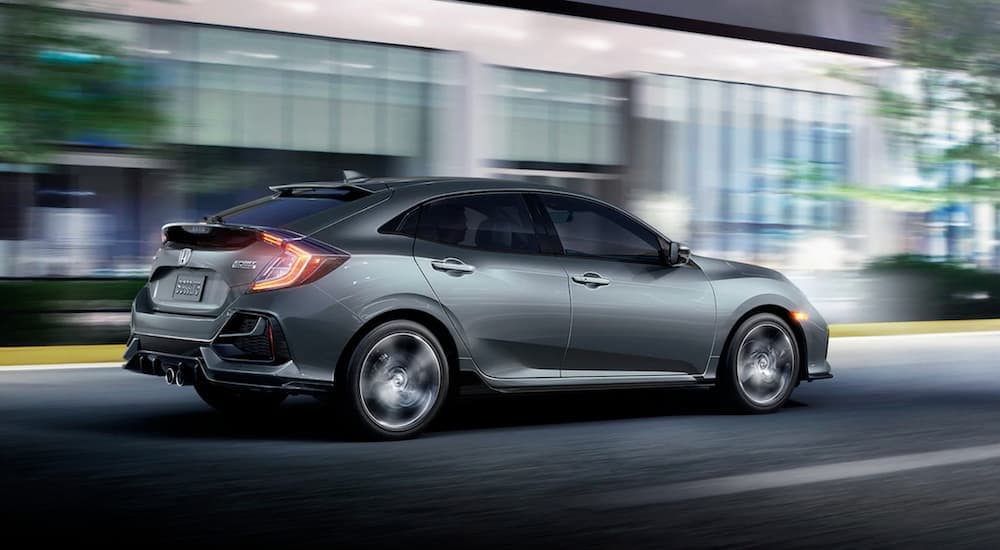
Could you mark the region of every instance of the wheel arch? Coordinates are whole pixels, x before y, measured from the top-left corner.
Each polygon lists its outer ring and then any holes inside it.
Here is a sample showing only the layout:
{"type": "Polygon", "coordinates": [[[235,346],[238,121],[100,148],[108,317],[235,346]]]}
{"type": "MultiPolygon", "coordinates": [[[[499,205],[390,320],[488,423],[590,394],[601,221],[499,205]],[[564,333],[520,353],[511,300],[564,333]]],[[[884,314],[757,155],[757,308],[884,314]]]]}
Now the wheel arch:
{"type": "Polygon", "coordinates": [[[339,384],[354,351],[362,338],[374,328],[386,322],[397,320],[408,320],[419,324],[430,330],[438,340],[445,352],[448,368],[448,373],[452,380],[457,380],[459,373],[459,356],[456,341],[444,322],[428,312],[415,309],[402,308],[384,312],[377,315],[368,320],[356,330],[342,350],[338,359],[334,375],[335,385],[339,384]]]}
{"type": "Polygon", "coordinates": [[[720,364],[725,360],[729,351],[734,333],[748,318],[761,313],[770,313],[782,318],[791,329],[795,337],[796,345],[796,350],[798,354],[798,381],[808,379],[808,363],[807,346],[805,334],[799,323],[792,318],[790,310],[780,305],[774,304],[762,304],[754,307],[745,312],[730,326],[719,355],[720,364]]]}

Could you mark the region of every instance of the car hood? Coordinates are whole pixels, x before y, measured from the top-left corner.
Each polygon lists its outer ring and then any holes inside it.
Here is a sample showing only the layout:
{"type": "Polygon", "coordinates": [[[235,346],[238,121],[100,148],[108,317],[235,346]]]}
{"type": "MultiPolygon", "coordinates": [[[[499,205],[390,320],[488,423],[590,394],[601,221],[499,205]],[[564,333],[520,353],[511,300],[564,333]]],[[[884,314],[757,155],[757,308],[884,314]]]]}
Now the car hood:
{"type": "Polygon", "coordinates": [[[709,279],[714,281],[738,278],[764,278],[788,282],[787,278],[777,271],[756,265],[715,258],[700,256],[692,256],[693,261],[699,266],[709,279]]]}

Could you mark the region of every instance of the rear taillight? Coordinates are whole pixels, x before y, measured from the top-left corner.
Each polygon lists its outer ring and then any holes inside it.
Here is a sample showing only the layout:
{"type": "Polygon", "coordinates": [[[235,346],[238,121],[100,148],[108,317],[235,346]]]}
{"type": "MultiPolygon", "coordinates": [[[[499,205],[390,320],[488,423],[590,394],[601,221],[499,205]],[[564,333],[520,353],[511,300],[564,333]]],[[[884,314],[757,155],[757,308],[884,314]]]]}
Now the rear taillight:
{"type": "Polygon", "coordinates": [[[346,262],[350,255],[341,251],[315,243],[299,241],[290,241],[264,231],[261,235],[261,239],[281,249],[281,254],[270,263],[260,274],[251,286],[250,291],[259,291],[272,290],[301,285],[316,280],[346,262]]]}

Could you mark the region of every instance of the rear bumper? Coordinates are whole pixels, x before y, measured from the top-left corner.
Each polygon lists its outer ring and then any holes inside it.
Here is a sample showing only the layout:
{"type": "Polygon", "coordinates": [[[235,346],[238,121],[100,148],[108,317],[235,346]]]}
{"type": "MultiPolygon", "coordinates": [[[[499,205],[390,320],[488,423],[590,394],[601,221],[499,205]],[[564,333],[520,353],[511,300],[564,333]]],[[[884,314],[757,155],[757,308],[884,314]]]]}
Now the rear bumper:
{"type": "Polygon", "coordinates": [[[132,336],[125,354],[123,368],[137,373],[163,377],[167,369],[184,370],[189,383],[202,382],[270,390],[278,390],[289,393],[324,393],[333,390],[333,381],[313,381],[303,380],[301,373],[293,361],[289,360],[278,364],[260,364],[222,359],[210,346],[199,346],[195,343],[178,339],[132,336]]]}
{"type": "Polygon", "coordinates": [[[164,366],[181,366],[192,371],[206,381],[223,384],[235,384],[293,392],[306,391],[326,391],[332,388],[336,367],[342,351],[362,323],[354,314],[315,285],[311,284],[293,288],[243,295],[235,299],[218,317],[186,315],[156,311],[149,300],[148,288],[144,288],[135,299],[132,314],[132,332],[125,358],[125,369],[141,373],[163,375],[164,366]],[[273,361],[249,361],[235,358],[219,346],[227,322],[241,314],[266,317],[273,321],[275,332],[274,342],[284,342],[281,353],[274,353],[273,361]]]}

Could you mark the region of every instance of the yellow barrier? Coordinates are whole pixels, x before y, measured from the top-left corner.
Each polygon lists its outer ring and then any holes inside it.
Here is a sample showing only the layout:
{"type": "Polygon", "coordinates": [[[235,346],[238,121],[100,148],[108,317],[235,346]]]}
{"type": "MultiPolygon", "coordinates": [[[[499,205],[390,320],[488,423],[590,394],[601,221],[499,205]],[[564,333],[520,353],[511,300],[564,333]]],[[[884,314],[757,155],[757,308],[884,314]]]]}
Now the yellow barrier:
{"type": "Polygon", "coordinates": [[[125,345],[111,344],[113,345],[77,345],[55,346],[21,347],[0,347],[0,366],[56,364],[73,363],[92,363],[122,361],[122,356],[125,350],[125,345]]]}
{"type": "Polygon", "coordinates": [[[830,326],[831,337],[870,336],[940,333],[1000,331],[1000,319],[975,319],[971,320],[918,321],[908,322],[865,323],[853,324],[836,324],[830,326]]]}
{"type": "MultiPolygon", "coordinates": [[[[0,366],[111,362],[122,361],[125,345],[80,345],[24,347],[0,347],[0,366]]],[[[1000,331],[1000,319],[981,319],[979,320],[956,320],[846,324],[830,325],[831,337],[873,336],[935,333],[1000,331]]]]}

